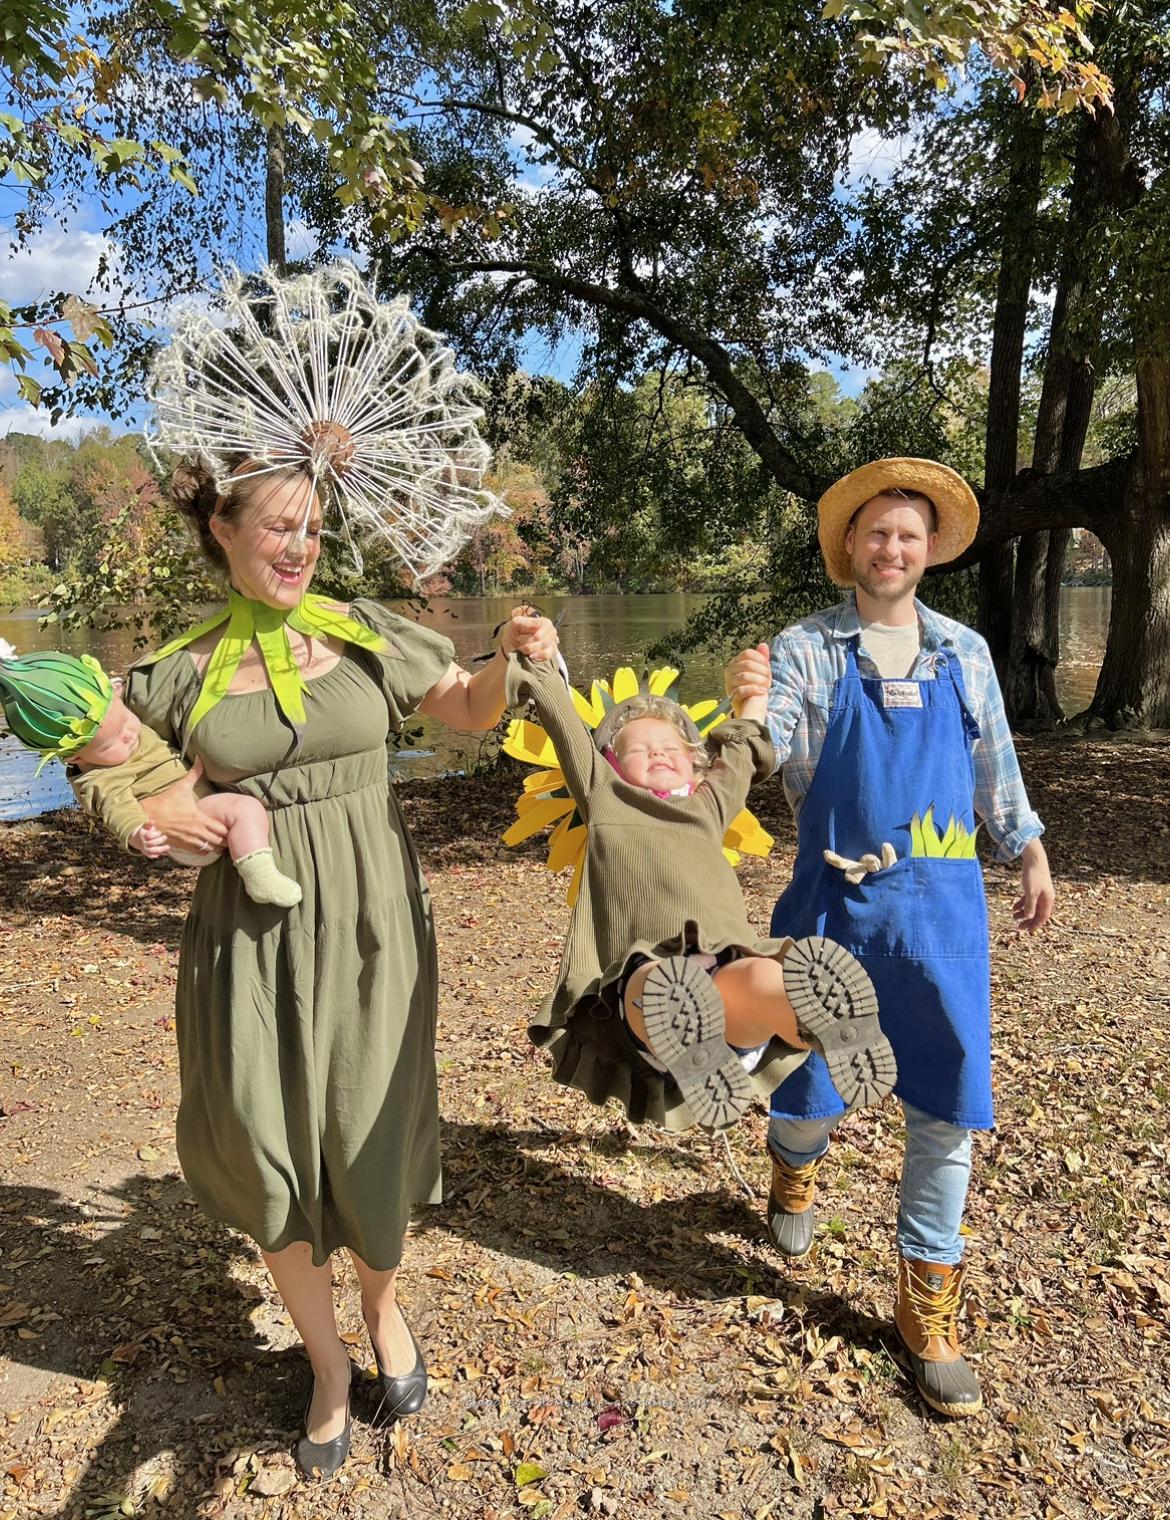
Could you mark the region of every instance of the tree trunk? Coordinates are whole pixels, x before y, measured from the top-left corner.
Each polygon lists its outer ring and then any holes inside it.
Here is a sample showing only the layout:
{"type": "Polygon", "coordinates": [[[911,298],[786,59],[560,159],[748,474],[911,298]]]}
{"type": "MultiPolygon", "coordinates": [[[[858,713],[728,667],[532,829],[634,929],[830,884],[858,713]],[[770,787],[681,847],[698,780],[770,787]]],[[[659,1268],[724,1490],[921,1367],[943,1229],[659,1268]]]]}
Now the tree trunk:
{"type": "MultiPolygon", "coordinates": [[[[984,485],[989,498],[999,495],[1017,474],[1021,377],[1030,290],[1036,255],[1036,215],[1039,202],[1045,126],[1037,113],[1014,112],[1009,127],[1009,172],[1006,193],[990,368],[984,485]]],[[[1001,676],[1007,665],[1011,636],[1013,555],[1010,542],[999,546],[980,561],[978,627],[988,642],[995,665],[1001,676]]]]}
{"type": "Polygon", "coordinates": [[[1130,241],[1125,295],[1132,317],[1137,395],[1138,451],[1127,480],[1123,521],[1108,528],[1102,539],[1110,554],[1113,572],[1110,624],[1105,656],[1089,715],[1110,726],[1170,727],[1170,294],[1164,280],[1163,227],[1158,218],[1144,213],[1151,192],[1130,152],[1121,113],[1099,112],[1094,119],[1094,143],[1102,173],[1120,212],[1128,214],[1130,241]]]}
{"type": "Polygon", "coordinates": [[[1110,619],[1105,656],[1093,700],[1086,717],[1102,721],[1108,727],[1170,727],[1170,514],[1165,487],[1147,478],[1139,465],[1132,471],[1125,521],[1106,544],[1111,557],[1113,578],[1110,619]]]}
{"type": "Polygon", "coordinates": [[[266,227],[267,260],[280,274],[286,270],[286,251],[284,213],[285,167],[285,147],[283,127],[274,124],[268,129],[266,139],[265,219],[266,227]]]}
{"type": "MultiPolygon", "coordinates": [[[[1089,355],[1096,348],[1100,317],[1087,306],[1084,266],[1088,240],[1093,236],[1100,209],[1090,123],[1086,122],[1079,139],[1065,233],[1065,245],[1054,304],[1031,468],[1039,474],[1070,473],[1079,469],[1091,414],[1095,380],[1089,355]]],[[[1060,653],[1060,591],[1069,537],[1068,529],[1022,536],[1017,549],[1009,659],[1004,676],[1005,703],[1010,721],[1057,721],[1064,716],[1056,692],[1055,673],[1060,653]]]]}

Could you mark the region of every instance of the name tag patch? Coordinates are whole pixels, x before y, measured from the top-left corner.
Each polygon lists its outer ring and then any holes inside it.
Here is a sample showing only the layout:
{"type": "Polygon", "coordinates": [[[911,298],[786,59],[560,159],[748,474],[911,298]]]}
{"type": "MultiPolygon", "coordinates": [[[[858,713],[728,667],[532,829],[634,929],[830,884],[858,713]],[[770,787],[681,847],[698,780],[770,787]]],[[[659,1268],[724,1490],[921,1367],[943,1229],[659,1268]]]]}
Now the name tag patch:
{"type": "Polygon", "coordinates": [[[921,708],[923,703],[919,683],[911,681],[883,681],[882,686],[883,705],[888,708],[921,708]]]}

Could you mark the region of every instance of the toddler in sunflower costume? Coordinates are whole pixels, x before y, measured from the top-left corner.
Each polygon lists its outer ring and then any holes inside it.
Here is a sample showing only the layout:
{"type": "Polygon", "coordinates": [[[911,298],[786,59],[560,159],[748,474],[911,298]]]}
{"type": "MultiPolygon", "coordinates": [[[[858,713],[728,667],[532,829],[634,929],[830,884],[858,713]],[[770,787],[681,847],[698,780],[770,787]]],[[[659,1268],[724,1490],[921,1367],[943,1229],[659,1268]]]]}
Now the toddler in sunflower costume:
{"type": "Polygon", "coordinates": [[[822,1053],[846,1105],[877,1101],[890,1091],[897,1076],[892,1052],[878,1024],[876,999],[867,973],[847,951],[829,939],[761,939],[749,924],[739,884],[722,848],[725,831],[744,808],[750,784],[773,774],[775,756],[764,725],[765,697],[747,704],[740,719],[722,722],[703,740],[686,710],[662,696],[639,696],[613,705],[591,733],[555,664],[511,656],[506,697],[511,708],[530,702],[555,749],[557,763],[589,836],[556,986],[529,1027],[529,1037],[551,1055],[554,1079],[578,1088],[597,1104],[616,1096],[633,1122],[651,1120],[672,1129],[728,1126],[806,1060],[810,1047],[822,1053]]]}
{"type": "MultiPolygon", "coordinates": [[[[141,802],[188,778],[188,769],[174,749],[143,724],[123,703],[119,684],[112,681],[95,658],[52,651],[19,656],[0,650],[0,702],[9,728],[19,741],[40,754],[42,765],[55,758],[65,763],[67,779],[81,807],[101,820],[123,845],[151,859],[167,855],[181,863],[203,867],[218,859],[220,852],[209,848],[198,854],[177,851],[151,822],[141,802]]],[[[267,813],[258,798],[220,791],[197,779],[194,788],[198,809],[227,826],[226,845],[251,900],[287,909],[301,901],[300,885],[277,869],[270,845],[267,813]]]]}

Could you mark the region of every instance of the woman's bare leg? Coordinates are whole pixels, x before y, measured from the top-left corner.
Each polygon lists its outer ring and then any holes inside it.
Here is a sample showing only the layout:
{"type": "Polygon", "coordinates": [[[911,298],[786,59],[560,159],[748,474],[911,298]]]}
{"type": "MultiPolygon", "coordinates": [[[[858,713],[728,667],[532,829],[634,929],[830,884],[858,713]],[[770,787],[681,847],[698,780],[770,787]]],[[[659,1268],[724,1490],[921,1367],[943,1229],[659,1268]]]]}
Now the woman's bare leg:
{"type": "Polygon", "coordinates": [[[396,1299],[396,1284],[397,1268],[386,1271],[377,1271],[369,1267],[351,1250],[350,1256],[358,1276],[361,1288],[362,1310],[379,1365],[383,1371],[397,1377],[410,1373],[415,1365],[415,1348],[396,1299]]]}
{"type": "Polygon", "coordinates": [[[344,1345],[339,1339],[334,1308],[331,1263],[314,1266],[309,1243],[298,1242],[278,1252],[261,1254],[308,1353],[315,1379],[312,1402],[306,1422],[306,1433],[313,1442],[326,1442],[340,1435],[345,1426],[352,1367],[344,1345]]]}

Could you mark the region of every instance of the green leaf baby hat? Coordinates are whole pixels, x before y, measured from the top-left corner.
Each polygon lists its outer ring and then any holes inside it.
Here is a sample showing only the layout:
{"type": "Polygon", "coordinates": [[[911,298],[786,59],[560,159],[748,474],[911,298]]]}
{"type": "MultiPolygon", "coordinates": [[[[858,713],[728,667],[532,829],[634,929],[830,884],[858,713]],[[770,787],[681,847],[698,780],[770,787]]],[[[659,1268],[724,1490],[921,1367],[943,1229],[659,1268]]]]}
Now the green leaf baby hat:
{"type": "Polygon", "coordinates": [[[20,742],[41,754],[41,767],[52,758],[65,760],[92,741],[114,698],[114,687],[98,661],[89,655],[74,656],[58,651],[44,651],[17,657],[7,646],[0,647],[0,701],[8,727],[20,742]]]}

